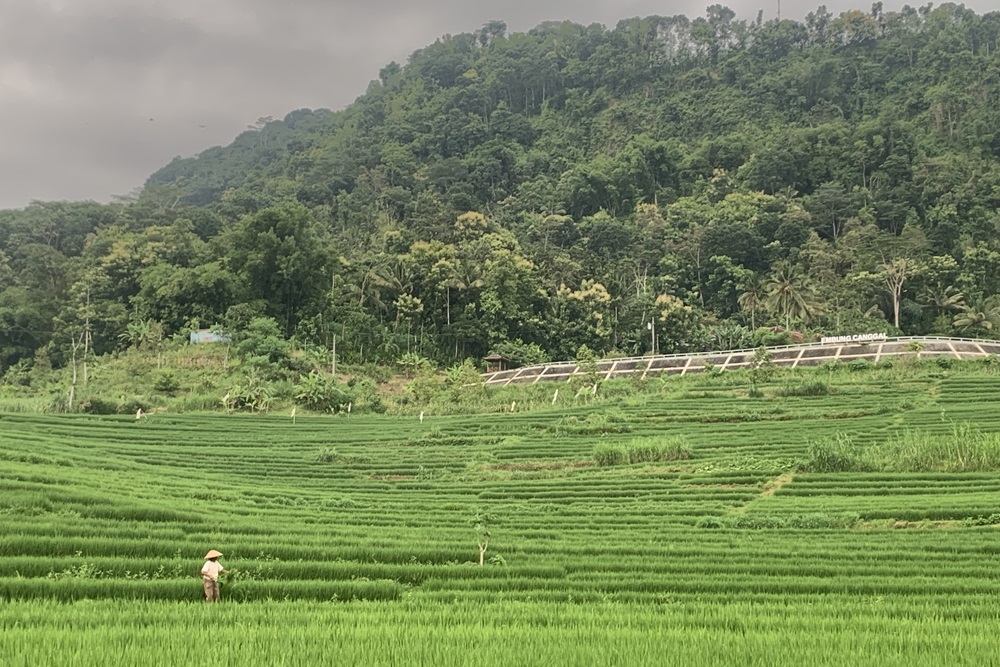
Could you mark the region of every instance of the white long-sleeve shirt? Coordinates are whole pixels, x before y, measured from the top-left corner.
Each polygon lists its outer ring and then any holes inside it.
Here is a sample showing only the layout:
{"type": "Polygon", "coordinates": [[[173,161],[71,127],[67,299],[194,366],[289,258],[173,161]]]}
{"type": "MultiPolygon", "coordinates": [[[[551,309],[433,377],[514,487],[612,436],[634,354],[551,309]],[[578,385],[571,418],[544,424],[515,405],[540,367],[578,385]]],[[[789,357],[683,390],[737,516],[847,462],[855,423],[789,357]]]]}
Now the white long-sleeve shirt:
{"type": "Polygon", "coordinates": [[[201,574],[213,581],[217,581],[220,574],[224,569],[222,565],[217,561],[206,561],[201,570],[201,574]]]}

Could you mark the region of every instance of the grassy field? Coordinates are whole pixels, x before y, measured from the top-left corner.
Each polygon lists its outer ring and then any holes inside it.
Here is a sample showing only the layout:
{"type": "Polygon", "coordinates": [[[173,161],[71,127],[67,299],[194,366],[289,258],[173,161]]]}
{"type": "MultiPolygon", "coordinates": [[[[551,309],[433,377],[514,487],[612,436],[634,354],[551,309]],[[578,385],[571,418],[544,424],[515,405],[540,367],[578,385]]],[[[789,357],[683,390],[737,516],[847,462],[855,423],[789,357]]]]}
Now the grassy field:
{"type": "Polygon", "coordinates": [[[1000,376],[957,369],[890,376],[873,371],[835,378],[822,374],[780,379],[755,400],[730,380],[705,377],[594,402],[488,415],[303,417],[158,414],[137,423],[132,417],[0,414],[0,661],[4,665],[204,664],[541,665],[994,665],[1000,652],[1000,477],[993,452],[1000,429],[1000,376]],[[209,547],[224,551],[223,563],[238,574],[223,585],[224,605],[200,603],[199,559],[209,547]],[[480,568],[476,516],[489,515],[490,542],[480,568]]]}

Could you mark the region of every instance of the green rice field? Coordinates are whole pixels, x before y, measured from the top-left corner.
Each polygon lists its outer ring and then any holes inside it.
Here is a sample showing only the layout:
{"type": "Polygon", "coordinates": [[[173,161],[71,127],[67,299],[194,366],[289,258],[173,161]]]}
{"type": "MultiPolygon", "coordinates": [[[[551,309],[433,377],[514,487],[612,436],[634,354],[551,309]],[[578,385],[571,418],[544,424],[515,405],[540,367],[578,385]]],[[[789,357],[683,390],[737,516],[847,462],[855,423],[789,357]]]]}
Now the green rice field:
{"type": "Polygon", "coordinates": [[[1000,475],[992,457],[1000,448],[1000,375],[954,370],[889,377],[871,371],[833,381],[823,393],[768,387],[763,398],[747,399],[746,388],[699,378],[682,392],[651,389],[614,398],[514,413],[414,417],[363,415],[314,417],[157,414],[147,418],[29,414],[0,414],[0,665],[24,665],[979,665],[1000,664],[1000,475]],[[883,452],[860,469],[814,471],[820,445],[849,441],[854,452],[883,452]],[[222,605],[201,602],[200,557],[212,547],[233,575],[222,585],[222,605]],[[671,459],[598,465],[594,451],[609,446],[655,454],[659,443],[670,443],[671,459]],[[918,458],[937,442],[947,442],[944,460],[918,458]],[[484,517],[490,534],[482,568],[478,562],[484,517]],[[982,457],[967,457],[960,445],[972,437],[982,457]]]}

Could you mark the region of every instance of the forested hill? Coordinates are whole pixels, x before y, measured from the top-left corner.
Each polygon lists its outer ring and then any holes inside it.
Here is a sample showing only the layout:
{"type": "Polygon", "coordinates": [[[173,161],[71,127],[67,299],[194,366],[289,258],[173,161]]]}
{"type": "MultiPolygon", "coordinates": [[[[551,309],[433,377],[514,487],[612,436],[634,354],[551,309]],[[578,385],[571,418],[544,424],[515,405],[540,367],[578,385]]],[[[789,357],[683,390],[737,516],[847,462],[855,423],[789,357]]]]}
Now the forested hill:
{"type": "Polygon", "coordinates": [[[141,197],[109,205],[44,203],[0,214],[0,370],[45,349],[56,364],[68,359],[74,344],[99,353],[142,340],[142,330],[171,334],[218,323],[238,334],[255,317],[269,317],[301,346],[328,347],[335,332],[342,360],[390,362],[409,352],[447,363],[497,350],[522,361],[574,357],[583,345],[597,353],[647,353],[654,342],[659,351],[747,346],[761,341],[764,326],[811,333],[895,332],[994,336],[1000,323],[1000,12],[981,15],[954,4],[884,13],[876,6],[835,16],[820,7],[802,22],[743,20],[717,4],[703,18],[655,17],[623,20],[613,28],[550,22],[514,35],[499,21],[471,33],[445,37],[413,54],[405,66],[389,63],[356,102],[341,112],[298,110],[281,120],[264,118],[229,145],[173,162],[151,176],[141,197]]]}

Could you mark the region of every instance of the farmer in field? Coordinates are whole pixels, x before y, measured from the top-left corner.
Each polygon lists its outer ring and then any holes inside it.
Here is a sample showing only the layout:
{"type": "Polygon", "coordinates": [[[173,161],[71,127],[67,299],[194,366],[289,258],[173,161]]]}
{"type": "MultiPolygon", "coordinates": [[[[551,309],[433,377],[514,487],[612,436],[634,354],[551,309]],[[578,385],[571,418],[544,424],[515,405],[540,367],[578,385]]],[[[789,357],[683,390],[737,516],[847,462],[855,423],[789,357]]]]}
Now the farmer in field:
{"type": "Polygon", "coordinates": [[[216,602],[220,600],[219,575],[229,572],[218,562],[218,558],[224,554],[216,550],[212,549],[205,556],[206,561],[201,570],[206,601],[208,603],[216,602]]]}

